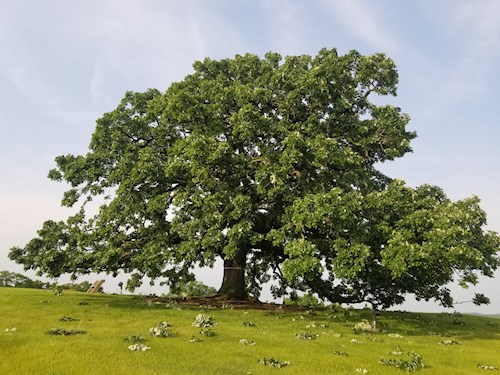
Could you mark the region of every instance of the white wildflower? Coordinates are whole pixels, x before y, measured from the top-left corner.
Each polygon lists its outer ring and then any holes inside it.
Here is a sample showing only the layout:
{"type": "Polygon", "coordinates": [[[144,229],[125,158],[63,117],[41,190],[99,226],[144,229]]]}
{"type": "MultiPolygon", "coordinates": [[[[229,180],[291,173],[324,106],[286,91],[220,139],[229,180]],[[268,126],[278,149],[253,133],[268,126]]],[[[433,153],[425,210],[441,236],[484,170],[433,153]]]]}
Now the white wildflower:
{"type": "Polygon", "coordinates": [[[152,348],[148,346],[143,344],[136,344],[128,346],[128,350],[131,351],[146,351],[151,349],[152,348]]]}
{"type": "Polygon", "coordinates": [[[192,325],[192,326],[197,327],[211,327],[217,324],[215,320],[216,319],[214,319],[208,315],[199,313],[196,317],[195,320],[192,325]]]}
{"type": "Polygon", "coordinates": [[[245,345],[252,346],[256,344],[254,341],[243,338],[243,339],[240,340],[239,343],[245,345]]]}
{"type": "Polygon", "coordinates": [[[392,338],[402,338],[403,336],[399,334],[395,333],[389,333],[388,336],[392,338]]]}

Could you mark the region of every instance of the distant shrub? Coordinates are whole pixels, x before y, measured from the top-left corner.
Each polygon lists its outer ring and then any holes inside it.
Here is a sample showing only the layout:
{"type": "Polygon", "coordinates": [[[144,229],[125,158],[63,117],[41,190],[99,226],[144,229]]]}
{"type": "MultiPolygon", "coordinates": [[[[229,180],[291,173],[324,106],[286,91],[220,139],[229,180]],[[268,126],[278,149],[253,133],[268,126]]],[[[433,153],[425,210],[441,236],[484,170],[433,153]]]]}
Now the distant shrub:
{"type": "Polygon", "coordinates": [[[63,290],[73,290],[81,292],[85,292],[90,288],[91,284],[91,283],[87,281],[84,281],[80,283],[68,283],[60,285],[63,290]]]}
{"type": "Polygon", "coordinates": [[[50,283],[37,280],[33,280],[26,276],[22,274],[8,271],[0,271],[0,287],[26,288],[39,289],[46,289],[50,288],[50,283]]]}
{"type": "Polygon", "coordinates": [[[324,307],[324,304],[318,298],[311,294],[306,293],[302,296],[301,296],[294,294],[291,295],[290,298],[285,298],[284,301],[284,305],[291,306],[307,307],[312,308],[324,307]]]}
{"type": "Polygon", "coordinates": [[[165,297],[200,297],[214,295],[218,292],[216,289],[210,286],[208,286],[202,282],[194,280],[186,282],[181,282],[175,286],[171,288],[170,292],[165,297]]]}

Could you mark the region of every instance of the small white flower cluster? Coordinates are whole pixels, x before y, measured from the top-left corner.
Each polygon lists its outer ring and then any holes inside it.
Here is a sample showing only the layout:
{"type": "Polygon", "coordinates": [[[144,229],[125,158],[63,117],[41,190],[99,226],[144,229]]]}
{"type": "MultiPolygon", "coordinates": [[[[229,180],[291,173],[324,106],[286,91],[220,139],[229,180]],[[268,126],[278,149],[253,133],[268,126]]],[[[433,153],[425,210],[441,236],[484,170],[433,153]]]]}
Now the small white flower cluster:
{"type": "Polygon", "coordinates": [[[397,349],[395,350],[390,352],[390,354],[397,356],[402,356],[403,352],[401,349],[397,349]]]}
{"type": "Polygon", "coordinates": [[[170,337],[174,336],[174,333],[170,330],[170,326],[168,322],[164,321],[162,321],[155,326],[150,328],[149,331],[150,334],[156,337],[170,337]]]}
{"type": "Polygon", "coordinates": [[[367,374],[368,372],[369,371],[365,368],[356,368],[356,372],[363,374],[367,374]]]}
{"type": "Polygon", "coordinates": [[[216,319],[214,319],[208,315],[200,313],[196,316],[195,320],[192,325],[192,326],[197,327],[203,327],[208,328],[206,327],[211,327],[217,324],[215,320],[216,319]]]}
{"type": "Polygon", "coordinates": [[[403,336],[399,334],[395,333],[389,333],[388,336],[392,338],[403,338],[403,336]]]}
{"type": "Polygon", "coordinates": [[[11,328],[7,328],[6,327],[5,332],[13,332],[17,331],[17,328],[15,327],[11,328]]]}
{"type": "Polygon", "coordinates": [[[243,339],[240,340],[239,343],[245,345],[252,346],[256,344],[254,341],[243,338],[243,339]]]}
{"type": "Polygon", "coordinates": [[[326,324],[318,324],[317,322],[313,321],[313,322],[307,325],[306,328],[326,328],[329,326],[326,324]]]}
{"type": "Polygon", "coordinates": [[[366,320],[362,320],[362,321],[355,324],[354,326],[354,330],[357,331],[373,332],[377,332],[377,329],[370,323],[366,320]]]}
{"type": "Polygon", "coordinates": [[[136,344],[128,346],[128,350],[131,351],[146,351],[151,349],[152,348],[144,344],[136,344]]]}
{"type": "Polygon", "coordinates": [[[498,370],[498,367],[489,365],[484,364],[486,365],[478,365],[477,367],[484,370],[492,370],[494,371],[498,370]]]}
{"type": "Polygon", "coordinates": [[[459,341],[448,339],[441,341],[437,344],[442,345],[460,345],[459,341]]]}

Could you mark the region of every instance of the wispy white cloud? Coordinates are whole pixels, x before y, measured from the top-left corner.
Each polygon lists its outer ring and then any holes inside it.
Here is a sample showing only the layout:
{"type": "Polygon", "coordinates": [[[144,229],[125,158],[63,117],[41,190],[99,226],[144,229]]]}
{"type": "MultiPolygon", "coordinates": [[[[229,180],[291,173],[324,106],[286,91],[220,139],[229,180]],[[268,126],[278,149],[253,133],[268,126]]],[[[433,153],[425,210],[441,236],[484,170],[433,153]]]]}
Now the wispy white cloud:
{"type": "Polygon", "coordinates": [[[492,68],[496,68],[494,63],[500,56],[500,2],[496,1],[487,1],[486,0],[471,2],[459,2],[448,20],[450,29],[460,35],[463,43],[461,60],[456,73],[463,77],[463,73],[468,73],[465,77],[469,84],[478,83],[480,86],[486,82],[488,78],[488,73],[492,68]]]}
{"type": "Polygon", "coordinates": [[[3,43],[3,47],[0,51],[0,74],[6,82],[8,82],[20,92],[32,103],[38,107],[44,107],[55,113],[63,113],[61,96],[39,75],[37,74],[36,67],[34,60],[22,47],[8,43],[3,43]]]}
{"type": "Polygon", "coordinates": [[[68,102],[79,96],[84,101],[87,94],[88,105],[110,108],[126,90],[140,90],[150,87],[166,88],[172,81],[181,79],[190,71],[193,61],[209,56],[219,57],[244,52],[246,44],[231,20],[225,18],[210,3],[165,1],[148,1],[146,7],[143,2],[110,0],[106,1],[91,0],[84,2],[59,2],[57,7],[34,6],[31,11],[20,5],[9,5],[1,20],[8,18],[5,14],[12,14],[13,21],[4,23],[0,28],[2,47],[0,54],[0,67],[5,79],[12,83],[28,100],[52,113],[64,116],[67,109],[76,108],[68,102]],[[22,15],[29,26],[25,28],[18,22],[22,15]],[[36,46],[37,41],[41,41],[44,45],[36,46]],[[53,70],[49,76],[47,69],[53,70]]]}
{"type": "Polygon", "coordinates": [[[384,20],[383,15],[377,6],[377,3],[360,0],[324,0],[323,3],[325,8],[334,16],[336,21],[343,25],[348,32],[377,51],[385,51],[389,53],[394,53],[400,48],[401,44],[396,39],[393,33],[384,26],[384,20]]]}
{"type": "Polygon", "coordinates": [[[263,9],[267,14],[269,33],[272,37],[269,41],[275,45],[270,46],[273,50],[278,51],[283,54],[301,54],[298,50],[304,43],[305,36],[303,31],[304,27],[303,23],[304,17],[303,9],[299,5],[303,2],[293,2],[285,0],[265,0],[261,2],[263,9]]]}
{"type": "Polygon", "coordinates": [[[121,81],[121,85],[128,85],[127,89],[142,89],[146,87],[155,87],[163,90],[173,81],[182,79],[191,69],[192,62],[207,56],[219,57],[239,52],[245,48],[245,43],[230,20],[224,19],[207,5],[190,1],[182,2],[156,2],[149,8],[138,2],[128,2],[128,7],[123,7],[120,1],[106,2],[107,7],[100,7],[99,15],[90,13],[79,18],[79,35],[85,35],[84,43],[90,44],[94,47],[93,68],[89,91],[94,99],[103,98],[114,80],[121,81]]]}
{"type": "Polygon", "coordinates": [[[430,105],[427,109],[428,114],[445,109],[449,110],[469,101],[490,95],[498,87],[493,87],[491,78],[498,65],[500,56],[500,2],[493,0],[480,0],[478,1],[449,1],[440,6],[435,4],[428,4],[427,12],[433,16],[435,22],[439,22],[446,34],[449,43],[446,47],[448,51],[452,51],[442,65],[436,67],[435,77],[429,81],[429,101],[430,105]]]}

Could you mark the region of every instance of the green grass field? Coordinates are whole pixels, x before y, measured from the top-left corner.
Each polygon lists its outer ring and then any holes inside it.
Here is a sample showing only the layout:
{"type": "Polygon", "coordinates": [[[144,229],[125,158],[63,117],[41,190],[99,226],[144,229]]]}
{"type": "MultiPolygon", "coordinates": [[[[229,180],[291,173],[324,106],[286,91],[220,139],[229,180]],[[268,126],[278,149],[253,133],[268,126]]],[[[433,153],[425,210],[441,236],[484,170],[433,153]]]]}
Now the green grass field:
{"type": "Polygon", "coordinates": [[[0,288],[0,375],[68,375],[125,374],[129,375],[180,374],[402,374],[403,370],[379,363],[380,359],[409,360],[408,352],[413,351],[422,357],[425,367],[417,372],[421,374],[467,374],[496,373],[500,370],[481,369],[477,365],[486,365],[500,368],[500,319],[448,314],[421,314],[398,312],[385,312],[379,317],[379,333],[355,332],[353,326],[364,319],[371,318],[368,310],[316,310],[312,315],[305,311],[273,311],[212,308],[208,306],[174,306],[163,303],[150,303],[146,300],[132,296],[96,295],[68,292],[56,297],[51,291],[20,289],[0,288]],[[212,329],[217,333],[214,337],[202,336],[192,324],[199,313],[208,314],[218,322],[212,329]],[[149,328],[162,321],[168,321],[175,337],[159,338],[148,335],[149,328]],[[128,350],[129,343],[124,340],[131,335],[142,335],[152,349],[142,352],[128,350]],[[86,330],[86,334],[62,336],[47,334],[53,328],[86,330]],[[291,363],[278,369],[257,363],[266,356],[291,363]],[[320,335],[314,339],[300,339],[295,336],[305,334],[320,335]],[[241,339],[254,341],[255,345],[240,344],[241,339]],[[61,317],[76,318],[76,321],[60,321],[61,317]],[[201,341],[191,342],[193,336],[201,341]]]}

